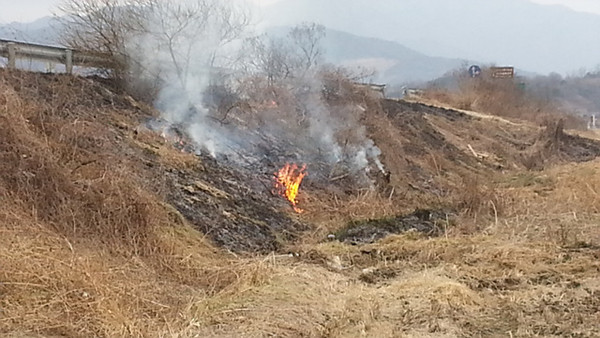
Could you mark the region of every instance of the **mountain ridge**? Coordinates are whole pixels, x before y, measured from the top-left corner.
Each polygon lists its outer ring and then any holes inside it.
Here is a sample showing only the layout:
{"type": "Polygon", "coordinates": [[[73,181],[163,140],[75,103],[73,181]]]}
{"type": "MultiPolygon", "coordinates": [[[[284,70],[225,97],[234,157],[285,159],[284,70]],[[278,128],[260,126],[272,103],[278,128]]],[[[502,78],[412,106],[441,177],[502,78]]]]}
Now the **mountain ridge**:
{"type": "MultiPolygon", "coordinates": [[[[359,68],[377,71],[372,80],[393,84],[400,84],[410,82],[422,82],[432,80],[441,76],[448,71],[462,65],[466,61],[459,59],[432,57],[393,41],[388,41],[375,38],[364,37],[328,28],[323,42],[327,62],[351,68],[359,68]]],[[[59,34],[56,19],[52,17],[45,17],[30,23],[12,23],[0,27],[0,38],[52,45],[59,45],[59,34]]],[[[289,27],[270,27],[269,32],[276,35],[285,35],[289,27]]]]}
{"type": "MultiPolygon", "coordinates": [[[[327,28],[321,44],[324,51],[325,61],[353,69],[375,70],[374,81],[383,82],[391,84],[400,84],[412,82],[422,82],[432,80],[441,76],[451,70],[463,65],[468,60],[432,57],[407,47],[396,42],[354,35],[349,33],[327,28]]],[[[291,27],[280,26],[267,29],[268,34],[276,36],[284,36],[291,27]]]]}
{"type": "Polygon", "coordinates": [[[428,55],[442,57],[474,59],[490,63],[513,64],[517,67],[543,73],[556,72],[567,73],[586,67],[595,67],[600,59],[600,51],[595,32],[600,31],[600,15],[578,12],[562,6],[541,5],[524,0],[491,1],[459,0],[451,2],[440,0],[408,0],[400,2],[389,0],[379,1],[377,6],[365,0],[332,0],[324,3],[314,0],[284,0],[268,6],[263,11],[263,18],[269,25],[292,24],[303,21],[314,21],[336,30],[346,31],[352,34],[394,41],[428,55]],[[587,53],[578,53],[582,49],[587,53]]]}

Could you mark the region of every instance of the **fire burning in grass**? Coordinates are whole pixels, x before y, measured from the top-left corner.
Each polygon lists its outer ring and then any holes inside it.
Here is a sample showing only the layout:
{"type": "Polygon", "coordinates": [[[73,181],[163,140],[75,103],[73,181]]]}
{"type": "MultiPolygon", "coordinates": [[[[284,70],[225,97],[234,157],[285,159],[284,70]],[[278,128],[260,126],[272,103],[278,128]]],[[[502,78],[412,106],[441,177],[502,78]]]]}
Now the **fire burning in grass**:
{"type": "Polygon", "coordinates": [[[296,164],[287,164],[276,173],[275,174],[275,187],[278,193],[289,201],[294,209],[297,213],[301,213],[304,211],[296,206],[298,202],[296,199],[299,191],[299,187],[303,179],[307,175],[305,163],[300,169],[296,164]]]}

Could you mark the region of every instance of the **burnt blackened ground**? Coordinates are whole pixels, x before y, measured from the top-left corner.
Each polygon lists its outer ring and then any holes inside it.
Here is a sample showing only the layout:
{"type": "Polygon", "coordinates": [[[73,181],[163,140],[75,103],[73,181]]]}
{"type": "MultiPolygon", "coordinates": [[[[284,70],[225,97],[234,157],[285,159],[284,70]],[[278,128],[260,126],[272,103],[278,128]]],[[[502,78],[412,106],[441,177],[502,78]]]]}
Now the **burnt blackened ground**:
{"type": "MultiPolygon", "coordinates": [[[[288,160],[301,163],[312,155],[302,148],[267,133],[257,133],[256,137],[249,137],[248,145],[253,150],[237,153],[244,161],[198,155],[202,170],[179,170],[171,169],[165,174],[170,186],[168,200],[188,221],[219,245],[233,251],[267,252],[281,250],[286,243],[293,242],[308,226],[297,220],[286,200],[272,193],[274,172],[288,160]]],[[[448,162],[467,167],[476,167],[479,160],[452,143],[429,122],[427,116],[436,115],[452,121],[468,121],[473,118],[461,112],[401,101],[381,100],[382,117],[393,125],[397,138],[374,137],[378,146],[382,146],[384,164],[387,170],[382,184],[376,184],[385,196],[400,195],[404,189],[413,189],[427,195],[444,196],[449,193],[431,178],[434,174],[422,164],[435,152],[441,153],[448,162]],[[389,181],[395,177],[404,177],[406,186],[389,181]],[[384,161],[392,158],[391,151],[399,162],[384,161]]],[[[448,224],[447,212],[431,210],[419,210],[411,214],[385,219],[352,222],[338,234],[337,239],[349,243],[371,243],[391,234],[415,231],[437,237],[448,224]]],[[[308,191],[326,191],[339,195],[352,194],[352,187],[361,186],[352,172],[344,171],[336,172],[329,163],[317,159],[307,161],[309,174],[302,187],[308,191]]],[[[561,154],[571,156],[566,160],[577,161],[592,159],[600,153],[600,146],[597,142],[564,134],[561,130],[553,133],[548,131],[537,143],[544,144],[544,149],[550,148],[561,154]]],[[[546,149],[543,156],[550,154],[546,149]]]]}
{"type": "Polygon", "coordinates": [[[444,136],[429,123],[426,118],[427,115],[442,116],[450,121],[465,120],[471,120],[470,116],[457,111],[428,106],[423,104],[403,101],[389,100],[382,100],[382,107],[386,116],[396,127],[402,134],[398,136],[405,139],[401,146],[405,154],[409,157],[428,155],[430,152],[435,150],[442,151],[447,158],[452,161],[461,161],[467,163],[473,162],[471,157],[460,150],[454,145],[446,140],[444,136]]]}
{"type": "Polygon", "coordinates": [[[554,152],[564,161],[580,163],[590,161],[594,159],[600,155],[600,142],[574,135],[569,135],[564,132],[564,122],[561,120],[553,124],[549,124],[544,132],[540,136],[539,140],[544,144],[544,148],[550,152],[554,152]]]}
{"type": "Polygon", "coordinates": [[[405,232],[414,231],[433,237],[443,234],[444,228],[448,226],[451,221],[451,213],[441,210],[434,210],[418,209],[412,213],[389,218],[360,221],[353,221],[348,224],[348,227],[342,230],[336,235],[336,239],[343,242],[351,244],[365,244],[372,243],[385,237],[392,234],[400,234],[405,232]]]}
{"type": "Polygon", "coordinates": [[[280,250],[285,242],[292,241],[308,226],[281,211],[289,207],[283,198],[272,195],[270,188],[272,183],[268,176],[225,167],[209,157],[201,157],[202,168],[194,171],[170,169],[166,173],[170,188],[168,200],[193,226],[207,235],[217,244],[235,252],[267,252],[280,250]]]}
{"type": "Polygon", "coordinates": [[[426,114],[446,117],[447,118],[452,121],[461,120],[468,120],[472,118],[470,116],[462,112],[455,110],[432,106],[426,104],[401,100],[386,100],[384,103],[388,110],[394,106],[393,110],[396,111],[400,110],[405,113],[421,115],[426,114]]]}
{"type": "Polygon", "coordinates": [[[564,132],[564,124],[563,120],[548,123],[543,131],[539,134],[535,144],[525,151],[523,155],[525,165],[530,169],[540,170],[559,162],[573,162],[578,163],[587,162],[593,160],[600,155],[600,142],[590,139],[568,134],[564,132]]]}

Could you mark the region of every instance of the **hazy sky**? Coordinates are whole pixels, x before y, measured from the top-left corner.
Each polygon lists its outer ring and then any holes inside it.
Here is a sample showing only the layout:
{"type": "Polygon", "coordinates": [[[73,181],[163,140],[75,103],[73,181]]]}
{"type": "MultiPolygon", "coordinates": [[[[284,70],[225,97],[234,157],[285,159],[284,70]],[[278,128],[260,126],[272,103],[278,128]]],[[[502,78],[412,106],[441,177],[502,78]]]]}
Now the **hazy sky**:
{"type": "Polygon", "coordinates": [[[600,14],[600,1],[596,0],[529,0],[536,3],[545,4],[554,4],[563,5],[571,8],[578,11],[589,12],[600,14]]]}
{"type": "MultiPolygon", "coordinates": [[[[64,0],[0,0],[0,23],[8,23],[16,21],[19,22],[29,22],[41,17],[51,15],[56,12],[56,6],[64,0]]],[[[278,1],[279,0],[250,0],[250,1],[258,4],[265,5],[278,1]]]]}
{"type": "MultiPolygon", "coordinates": [[[[7,23],[15,21],[24,22],[32,21],[43,16],[51,15],[56,6],[62,0],[0,0],[0,23],[7,23]]],[[[585,11],[600,14],[600,0],[529,0],[541,4],[560,4],[579,11],[585,11]]],[[[265,5],[279,0],[250,0],[263,5],[265,5]]]]}

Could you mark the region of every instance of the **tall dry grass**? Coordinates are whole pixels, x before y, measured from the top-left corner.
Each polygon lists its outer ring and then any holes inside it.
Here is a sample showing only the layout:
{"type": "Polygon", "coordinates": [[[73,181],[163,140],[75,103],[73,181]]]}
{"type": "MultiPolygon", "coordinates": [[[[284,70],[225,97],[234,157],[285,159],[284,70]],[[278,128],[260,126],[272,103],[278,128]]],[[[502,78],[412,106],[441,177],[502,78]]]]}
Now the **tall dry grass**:
{"type": "MultiPolygon", "coordinates": [[[[456,183],[460,193],[455,199],[477,216],[473,230],[432,239],[416,234],[394,236],[368,246],[350,246],[334,242],[316,243],[311,239],[292,248],[294,255],[238,256],[220,251],[205,240],[204,235],[189,227],[181,215],[162,201],[163,183],[141,164],[152,159],[157,167],[174,161],[182,168],[192,168],[190,160],[161,147],[158,151],[150,151],[152,139],[134,138],[136,109],[88,82],[67,78],[0,72],[0,204],[0,336],[134,337],[287,337],[310,336],[332,337],[465,336],[567,336],[575,332],[583,337],[597,337],[598,281],[598,196],[600,181],[596,162],[561,166],[534,173],[510,172],[504,175],[481,177],[476,181],[460,183],[456,166],[436,153],[426,153],[420,163],[438,177],[456,183]]],[[[410,195],[372,193],[356,194],[345,199],[325,194],[304,196],[306,213],[299,216],[319,223],[314,239],[351,219],[381,217],[414,207],[410,195]]]]}
{"type": "Polygon", "coordinates": [[[262,265],[246,260],[235,260],[216,249],[199,233],[191,228],[177,211],[163,202],[163,181],[141,164],[148,153],[132,138],[140,111],[101,86],[82,79],[2,71],[0,77],[0,197],[3,207],[0,211],[0,301],[1,307],[0,334],[83,337],[140,337],[177,336],[203,319],[203,312],[218,304],[219,295],[231,293],[262,282],[262,265]]]}
{"type": "Polygon", "coordinates": [[[458,83],[457,89],[445,89],[437,87],[432,87],[425,91],[425,98],[460,109],[481,112],[502,117],[528,121],[541,125],[561,118],[565,120],[566,127],[570,129],[584,129],[587,123],[581,118],[576,116],[561,108],[560,104],[547,98],[537,97],[534,93],[520,87],[518,79],[493,79],[489,70],[484,70],[483,75],[474,79],[457,72],[454,77],[458,83]]]}

